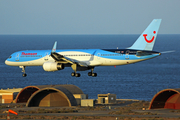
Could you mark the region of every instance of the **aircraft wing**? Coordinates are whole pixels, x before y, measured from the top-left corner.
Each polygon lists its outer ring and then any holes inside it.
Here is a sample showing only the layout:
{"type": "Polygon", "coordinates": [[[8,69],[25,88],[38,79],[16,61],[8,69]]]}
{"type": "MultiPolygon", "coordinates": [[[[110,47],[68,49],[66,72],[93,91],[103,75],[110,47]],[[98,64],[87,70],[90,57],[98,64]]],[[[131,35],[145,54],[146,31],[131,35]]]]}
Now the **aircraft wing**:
{"type": "Polygon", "coordinates": [[[84,62],[73,59],[69,58],[55,52],[54,52],[52,53],[51,54],[52,58],[57,61],[60,62],[64,62],[62,61],[72,64],[77,64],[81,66],[88,67],[88,66],[87,62],[84,62]]]}
{"type": "Polygon", "coordinates": [[[87,61],[81,61],[74,59],[66,57],[56,52],[57,41],[56,43],[55,41],[51,54],[51,56],[54,60],[63,63],[61,62],[73,64],[77,64],[83,67],[93,66],[97,66],[101,64],[100,62],[95,61],[91,60],[87,61]]]}
{"type": "Polygon", "coordinates": [[[62,62],[60,61],[65,62],[73,64],[75,63],[71,60],[68,60],[67,58],[62,55],[55,52],[54,52],[50,54],[52,55],[51,56],[55,61],[62,62]]]}
{"type": "Polygon", "coordinates": [[[69,63],[74,64],[73,62],[67,59],[62,55],[57,53],[56,50],[57,42],[57,40],[54,44],[53,48],[51,52],[51,57],[56,61],[61,62],[65,62],[69,63]]]}
{"type": "Polygon", "coordinates": [[[64,58],[67,59],[67,60],[72,62],[73,63],[77,64],[81,66],[88,67],[89,65],[84,61],[78,61],[78,60],[66,57],[64,58]]]}
{"type": "Polygon", "coordinates": [[[81,61],[74,59],[66,57],[58,53],[54,52],[52,53],[51,54],[52,58],[57,61],[60,62],[64,62],[72,64],[77,64],[83,67],[93,66],[97,66],[102,64],[101,63],[97,61],[91,61],[93,60],[87,61],[81,61]]]}

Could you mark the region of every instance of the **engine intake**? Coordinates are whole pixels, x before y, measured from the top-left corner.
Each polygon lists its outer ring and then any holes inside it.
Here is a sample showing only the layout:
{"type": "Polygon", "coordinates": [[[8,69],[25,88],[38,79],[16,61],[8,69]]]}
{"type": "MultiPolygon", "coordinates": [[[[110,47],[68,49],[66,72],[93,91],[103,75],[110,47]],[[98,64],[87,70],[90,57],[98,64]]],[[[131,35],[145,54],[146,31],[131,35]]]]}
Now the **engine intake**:
{"type": "Polygon", "coordinates": [[[53,62],[45,62],[43,65],[43,69],[46,71],[56,71],[64,69],[64,64],[53,62]]]}

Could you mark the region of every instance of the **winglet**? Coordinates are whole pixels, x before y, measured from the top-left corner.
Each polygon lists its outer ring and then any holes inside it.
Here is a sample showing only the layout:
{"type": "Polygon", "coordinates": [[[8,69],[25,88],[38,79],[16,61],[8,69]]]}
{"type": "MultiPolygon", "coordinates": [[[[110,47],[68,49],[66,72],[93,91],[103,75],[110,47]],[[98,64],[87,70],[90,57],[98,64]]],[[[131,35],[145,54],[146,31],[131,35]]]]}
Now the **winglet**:
{"type": "Polygon", "coordinates": [[[54,44],[53,48],[51,52],[53,53],[56,52],[57,40],[54,44]]]}

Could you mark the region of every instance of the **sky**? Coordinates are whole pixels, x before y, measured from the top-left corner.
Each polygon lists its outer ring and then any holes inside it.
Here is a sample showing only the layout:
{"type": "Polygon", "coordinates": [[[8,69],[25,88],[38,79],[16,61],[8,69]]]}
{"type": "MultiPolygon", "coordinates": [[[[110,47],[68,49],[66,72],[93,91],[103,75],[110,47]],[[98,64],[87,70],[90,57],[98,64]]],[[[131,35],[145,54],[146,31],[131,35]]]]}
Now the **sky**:
{"type": "Polygon", "coordinates": [[[163,19],[159,30],[159,34],[180,34],[180,0],[0,0],[0,35],[8,35],[15,34],[19,35],[23,34],[30,34],[34,35],[41,34],[45,35],[47,34],[58,35],[81,34],[141,34],[150,23],[154,19],[163,19]]]}

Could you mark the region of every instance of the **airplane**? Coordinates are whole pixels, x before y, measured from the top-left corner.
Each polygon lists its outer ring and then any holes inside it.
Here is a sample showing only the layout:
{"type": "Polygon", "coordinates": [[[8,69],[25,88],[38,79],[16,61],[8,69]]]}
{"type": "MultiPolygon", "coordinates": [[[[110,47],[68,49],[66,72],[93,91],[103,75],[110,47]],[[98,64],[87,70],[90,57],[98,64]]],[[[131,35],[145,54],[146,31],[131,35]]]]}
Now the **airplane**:
{"type": "Polygon", "coordinates": [[[23,75],[23,77],[26,77],[27,75],[25,71],[26,66],[42,66],[44,70],[49,72],[51,71],[55,71],[62,70],[67,67],[71,67],[74,72],[71,73],[71,76],[80,77],[80,73],[76,72],[79,71],[91,70],[91,72],[88,72],[88,76],[96,77],[98,73],[94,73],[94,68],[98,66],[114,66],[125,65],[134,63],[146,60],[157,57],[158,56],[162,54],[160,52],[152,51],[156,38],[159,28],[161,21],[161,19],[154,19],[139,37],[131,47],[124,49],[72,49],[68,49],[56,50],[57,44],[57,42],[55,42],[53,47],[52,50],[33,50],[19,51],[12,54],[10,56],[5,62],[6,65],[13,66],[18,66],[22,69],[23,75]]]}

